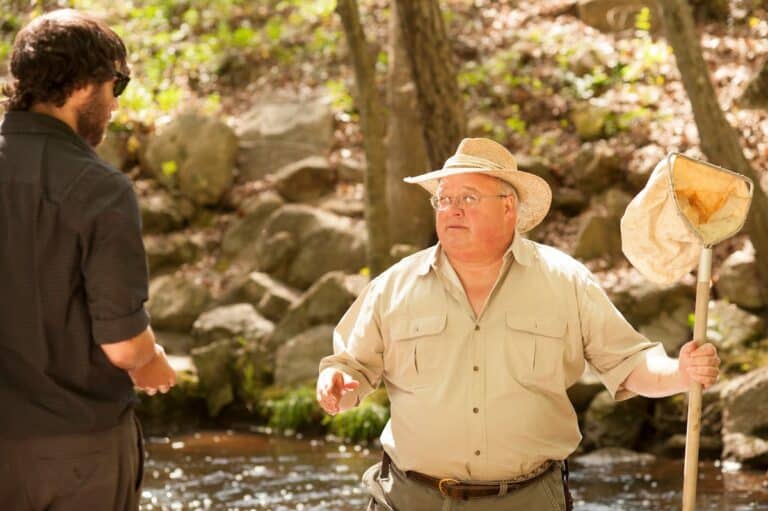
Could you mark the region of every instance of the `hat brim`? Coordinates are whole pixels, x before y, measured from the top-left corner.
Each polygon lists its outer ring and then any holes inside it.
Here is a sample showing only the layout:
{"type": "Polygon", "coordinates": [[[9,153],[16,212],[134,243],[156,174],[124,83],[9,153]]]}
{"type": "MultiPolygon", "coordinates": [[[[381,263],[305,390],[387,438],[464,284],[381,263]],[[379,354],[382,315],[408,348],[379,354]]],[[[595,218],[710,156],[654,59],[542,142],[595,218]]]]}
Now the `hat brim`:
{"type": "Polygon", "coordinates": [[[537,175],[515,169],[482,169],[475,167],[465,167],[463,168],[446,168],[433,171],[416,176],[403,178],[406,183],[417,184],[421,186],[431,194],[435,194],[439,179],[460,174],[479,173],[500,179],[514,186],[518,196],[517,214],[518,218],[517,229],[521,233],[529,231],[538,225],[546,216],[550,208],[552,199],[552,192],[548,183],[537,175]]]}

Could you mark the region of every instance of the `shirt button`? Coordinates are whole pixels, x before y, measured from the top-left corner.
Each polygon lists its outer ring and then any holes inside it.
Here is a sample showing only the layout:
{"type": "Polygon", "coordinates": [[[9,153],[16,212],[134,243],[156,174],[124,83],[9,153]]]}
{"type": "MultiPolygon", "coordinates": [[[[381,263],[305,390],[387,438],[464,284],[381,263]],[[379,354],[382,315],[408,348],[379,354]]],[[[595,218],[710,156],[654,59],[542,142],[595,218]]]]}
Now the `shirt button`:
{"type": "Polygon", "coordinates": [[[474,330],[477,331],[481,330],[480,329],[480,326],[479,325],[475,325],[475,326],[474,330]]]}
{"type": "Polygon", "coordinates": [[[473,371],[478,372],[479,372],[479,366],[473,366],[473,371]]]}
{"type": "Polygon", "coordinates": [[[479,456],[481,454],[480,450],[476,450],[475,453],[476,456],[479,456]]]}
{"type": "Polygon", "coordinates": [[[479,413],[479,408],[475,407],[474,409],[473,407],[473,411],[475,414],[479,413]]]}

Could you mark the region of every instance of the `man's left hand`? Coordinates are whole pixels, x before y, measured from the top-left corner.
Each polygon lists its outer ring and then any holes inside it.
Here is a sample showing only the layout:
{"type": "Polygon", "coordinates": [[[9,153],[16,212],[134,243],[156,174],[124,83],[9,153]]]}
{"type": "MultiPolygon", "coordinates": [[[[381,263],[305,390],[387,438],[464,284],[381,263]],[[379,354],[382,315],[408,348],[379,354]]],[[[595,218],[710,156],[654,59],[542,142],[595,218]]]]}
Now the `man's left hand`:
{"type": "Polygon", "coordinates": [[[710,343],[706,343],[697,347],[695,341],[690,341],[681,348],[679,355],[679,373],[686,386],[690,386],[691,382],[695,381],[701,384],[706,389],[717,381],[719,374],[720,361],[715,346],[710,343]]]}

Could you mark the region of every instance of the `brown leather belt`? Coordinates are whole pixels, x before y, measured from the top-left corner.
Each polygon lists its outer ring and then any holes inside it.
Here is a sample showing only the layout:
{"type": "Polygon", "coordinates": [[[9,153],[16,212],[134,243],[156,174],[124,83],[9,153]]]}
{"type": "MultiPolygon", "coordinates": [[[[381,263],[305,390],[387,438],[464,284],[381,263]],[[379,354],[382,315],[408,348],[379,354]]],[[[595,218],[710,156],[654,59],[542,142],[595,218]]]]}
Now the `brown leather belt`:
{"type": "MultiPolygon", "coordinates": [[[[444,496],[458,500],[465,500],[482,497],[501,496],[528,485],[549,472],[553,467],[560,466],[555,461],[547,461],[530,474],[514,480],[483,483],[476,483],[447,478],[437,478],[415,471],[406,471],[405,475],[410,479],[437,490],[444,496]]],[[[383,464],[387,466],[388,471],[391,461],[385,452],[383,464]]],[[[384,466],[381,471],[384,472],[384,466]]]]}

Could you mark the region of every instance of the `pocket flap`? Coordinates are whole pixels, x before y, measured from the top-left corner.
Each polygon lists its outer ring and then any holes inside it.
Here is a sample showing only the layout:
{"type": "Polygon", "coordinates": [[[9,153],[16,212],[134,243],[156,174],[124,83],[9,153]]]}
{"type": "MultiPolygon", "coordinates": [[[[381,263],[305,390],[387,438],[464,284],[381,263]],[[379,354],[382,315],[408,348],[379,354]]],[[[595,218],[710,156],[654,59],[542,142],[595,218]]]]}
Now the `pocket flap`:
{"type": "Polygon", "coordinates": [[[424,336],[435,335],[443,331],[446,326],[447,314],[443,314],[433,315],[410,319],[411,320],[402,320],[395,323],[392,328],[392,339],[396,341],[405,340],[424,336]]]}
{"type": "Polygon", "coordinates": [[[561,338],[565,336],[567,322],[564,318],[533,316],[523,316],[513,313],[507,313],[506,318],[507,326],[512,329],[528,332],[537,335],[556,338],[561,338]]]}

